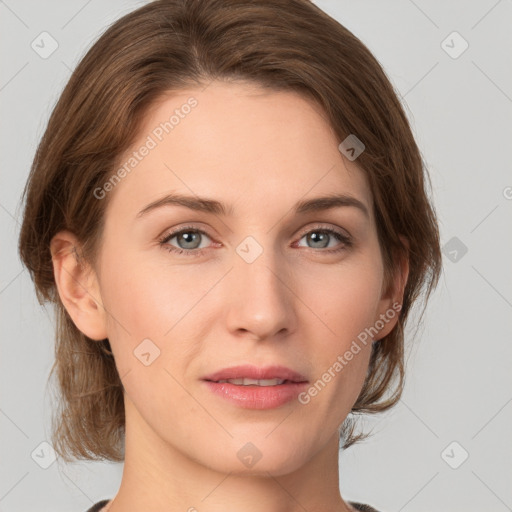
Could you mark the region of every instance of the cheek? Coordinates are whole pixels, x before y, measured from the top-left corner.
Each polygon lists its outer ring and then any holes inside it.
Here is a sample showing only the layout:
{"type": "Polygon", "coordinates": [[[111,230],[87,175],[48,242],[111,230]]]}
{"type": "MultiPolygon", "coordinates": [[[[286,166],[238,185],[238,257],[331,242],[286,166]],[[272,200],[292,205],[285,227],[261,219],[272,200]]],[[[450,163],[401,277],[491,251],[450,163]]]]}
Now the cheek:
{"type": "Polygon", "coordinates": [[[381,295],[383,272],[379,261],[362,255],[360,258],[354,257],[340,263],[338,267],[334,265],[316,269],[301,280],[302,286],[301,296],[306,298],[306,302],[317,317],[323,321],[330,338],[342,344],[357,335],[375,322],[381,295]]]}
{"type": "Polygon", "coordinates": [[[108,323],[107,330],[119,373],[122,377],[130,372],[130,377],[148,379],[148,387],[158,387],[157,376],[164,367],[172,373],[178,372],[201,348],[197,340],[202,338],[199,334],[213,323],[212,311],[204,311],[204,306],[209,301],[202,301],[219,277],[206,274],[202,277],[189,265],[166,265],[164,255],[159,254],[148,256],[141,253],[129,257],[126,252],[121,262],[104,260],[104,269],[110,268],[111,272],[104,272],[102,282],[102,297],[108,313],[108,323]],[[149,359],[155,360],[147,368],[143,365],[136,355],[150,352],[149,359]]]}
{"type": "Polygon", "coordinates": [[[316,349],[312,354],[316,361],[317,378],[326,383],[327,392],[322,391],[324,398],[324,406],[334,408],[342,416],[357,398],[365,378],[371,352],[372,340],[368,329],[376,323],[382,283],[382,268],[378,261],[371,257],[363,257],[348,259],[335,270],[331,267],[317,270],[301,280],[303,287],[300,296],[307,298],[306,303],[315,316],[307,315],[311,320],[306,323],[310,339],[315,340],[316,349]]]}
{"type": "Polygon", "coordinates": [[[110,313],[109,317],[110,331],[117,333],[121,331],[126,335],[131,334],[135,339],[141,336],[146,337],[160,332],[163,327],[158,325],[159,309],[166,307],[167,299],[164,292],[165,288],[156,276],[147,275],[130,265],[130,272],[124,272],[123,266],[119,266],[104,279],[103,286],[105,293],[102,292],[106,309],[110,313]]]}
{"type": "Polygon", "coordinates": [[[206,290],[198,286],[198,279],[184,272],[184,266],[166,266],[164,255],[158,253],[149,255],[142,252],[138,254],[126,254],[118,261],[104,260],[104,279],[102,279],[102,295],[106,309],[111,314],[110,323],[115,332],[119,331],[119,323],[134,337],[149,337],[162,338],[193,305],[206,290]]]}

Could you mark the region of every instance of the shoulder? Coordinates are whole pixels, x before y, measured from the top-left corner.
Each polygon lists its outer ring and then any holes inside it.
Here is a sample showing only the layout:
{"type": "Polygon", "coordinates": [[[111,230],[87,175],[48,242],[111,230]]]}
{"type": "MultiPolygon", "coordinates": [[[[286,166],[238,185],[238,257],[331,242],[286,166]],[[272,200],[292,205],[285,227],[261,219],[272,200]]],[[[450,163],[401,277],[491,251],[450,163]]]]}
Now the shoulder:
{"type": "Polygon", "coordinates": [[[377,510],[369,505],[359,503],[355,502],[349,502],[350,505],[354,507],[357,511],[364,512],[378,512],[377,510]]]}
{"type": "Polygon", "coordinates": [[[105,499],[96,503],[85,512],[100,512],[102,508],[106,506],[109,502],[111,500],[107,499],[105,499]]]}
{"type": "MultiPolygon", "coordinates": [[[[357,510],[361,512],[379,512],[369,505],[353,502],[348,503],[357,510]]],[[[100,501],[96,503],[85,512],[100,512],[102,508],[106,506],[109,503],[110,499],[106,499],[100,501]]]]}

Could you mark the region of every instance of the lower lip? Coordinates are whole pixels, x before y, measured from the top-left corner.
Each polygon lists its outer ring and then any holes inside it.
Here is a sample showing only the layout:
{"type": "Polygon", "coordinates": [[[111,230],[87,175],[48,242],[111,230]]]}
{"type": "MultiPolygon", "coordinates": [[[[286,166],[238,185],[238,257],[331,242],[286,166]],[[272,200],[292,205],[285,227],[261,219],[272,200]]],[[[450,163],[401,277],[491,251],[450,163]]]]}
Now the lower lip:
{"type": "Polygon", "coordinates": [[[227,383],[221,383],[209,381],[204,381],[210,390],[214,393],[241,408],[254,409],[272,409],[283,405],[293,400],[307,387],[308,383],[304,382],[284,383],[280,385],[272,386],[264,386],[250,385],[246,386],[227,383]]]}

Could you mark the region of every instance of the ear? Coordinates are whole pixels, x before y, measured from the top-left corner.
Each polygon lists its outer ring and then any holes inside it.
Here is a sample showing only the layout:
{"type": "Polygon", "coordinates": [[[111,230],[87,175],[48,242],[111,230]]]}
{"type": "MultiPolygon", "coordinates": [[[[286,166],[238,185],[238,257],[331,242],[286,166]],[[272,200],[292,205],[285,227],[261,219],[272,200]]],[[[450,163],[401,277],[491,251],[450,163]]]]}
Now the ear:
{"type": "Polygon", "coordinates": [[[106,313],[101,298],[99,283],[95,271],[80,255],[80,245],[74,234],[68,231],[62,231],[54,235],[50,243],[54,273],[56,284],[61,301],[78,329],[88,337],[98,341],[107,338],[106,323],[106,313]]]}
{"type": "Polygon", "coordinates": [[[393,329],[398,321],[399,313],[402,308],[404,291],[406,286],[409,274],[409,250],[410,246],[408,240],[400,234],[399,237],[406,248],[405,253],[400,254],[399,261],[395,262],[396,267],[393,279],[387,290],[383,290],[383,294],[380,301],[377,320],[381,320],[384,324],[383,328],[379,330],[378,335],[375,341],[383,338],[389,334],[393,329]]]}

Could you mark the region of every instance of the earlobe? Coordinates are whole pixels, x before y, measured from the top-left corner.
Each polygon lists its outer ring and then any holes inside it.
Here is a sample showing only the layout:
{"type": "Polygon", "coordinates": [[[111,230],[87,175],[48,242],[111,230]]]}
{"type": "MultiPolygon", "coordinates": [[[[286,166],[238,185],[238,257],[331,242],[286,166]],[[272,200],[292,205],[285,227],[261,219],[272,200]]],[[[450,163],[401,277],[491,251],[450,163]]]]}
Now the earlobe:
{"type": "Polygon", "coordinates": [[[80,255],[80,245],[74,234],[68,231],[62,231],[53,236],[50,244],[55,280],[60,299],[78,329],[93,340],[102,340],[108,337],[106,329],[106,313],[102,303],[98,279],[94,270],[80,255]]]}

